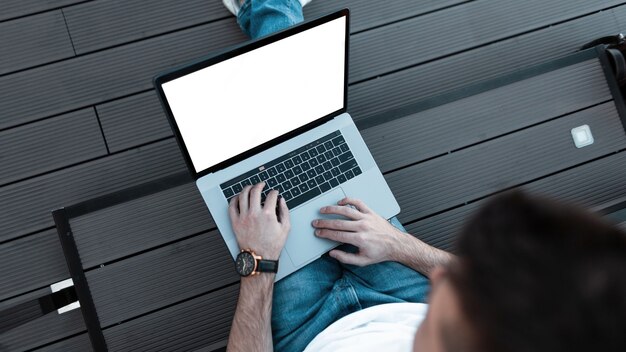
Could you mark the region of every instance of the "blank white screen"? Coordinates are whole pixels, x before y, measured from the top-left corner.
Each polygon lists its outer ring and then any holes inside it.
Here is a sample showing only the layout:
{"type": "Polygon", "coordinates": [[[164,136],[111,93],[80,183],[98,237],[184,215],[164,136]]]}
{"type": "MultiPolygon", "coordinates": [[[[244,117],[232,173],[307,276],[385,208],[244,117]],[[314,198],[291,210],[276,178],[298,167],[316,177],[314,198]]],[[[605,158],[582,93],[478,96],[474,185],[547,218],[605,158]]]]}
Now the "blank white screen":
{"type": "Polygon", "coordinates": [[[345,42],[346,18],[342,17],[310,29],[163,84],[163,90],[188,151],[195,170],[199,172],[342,108],[344,99],[345,42]]]}

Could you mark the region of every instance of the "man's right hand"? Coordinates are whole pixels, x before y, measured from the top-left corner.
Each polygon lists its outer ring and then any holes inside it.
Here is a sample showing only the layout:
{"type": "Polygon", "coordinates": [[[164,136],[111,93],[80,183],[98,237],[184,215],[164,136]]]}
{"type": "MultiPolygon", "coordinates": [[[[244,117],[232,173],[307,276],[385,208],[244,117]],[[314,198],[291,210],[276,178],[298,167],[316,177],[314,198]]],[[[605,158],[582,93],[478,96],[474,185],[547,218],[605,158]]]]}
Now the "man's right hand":
{"type": "Polygon", "coordinates": [[[368,207],[365,203],[358,199],[344,198],[335,206],[327,206],[320,209],[321,214],[335,214],[344,216],[351,220],[315,220],[312,225],[317,229],[315,232],[317,236],[339,242],[351,244],[359,248],[359,252],[355,254],[337,250],[331,250],[328,255],[344,263],[363,266],[385,261],[395,260],[394,255],[398,246],[402,244],[402,240],[406,235],[368,207]]]}
{"type": "Polygon", "coordinates": [[[342,263],[363,266],[385,261],[395,261],[403,264],[429,277],[435,267],[448,263],[452,258],[451,254],[428,245],[410,234],[400,231],[385,219],[373,211],[363,202],[357,199],[346,198],[338,202],[338,206],[330,206],[324,207],[319,211],[324,214],[335,214],[344,216],[351,220],[315,220],[312,225],[317,228],[315,235],[339,242],[351,244],[359,248],[358,253],[349,253],[339,250],[330,250],[329,255],[342,263]]]}

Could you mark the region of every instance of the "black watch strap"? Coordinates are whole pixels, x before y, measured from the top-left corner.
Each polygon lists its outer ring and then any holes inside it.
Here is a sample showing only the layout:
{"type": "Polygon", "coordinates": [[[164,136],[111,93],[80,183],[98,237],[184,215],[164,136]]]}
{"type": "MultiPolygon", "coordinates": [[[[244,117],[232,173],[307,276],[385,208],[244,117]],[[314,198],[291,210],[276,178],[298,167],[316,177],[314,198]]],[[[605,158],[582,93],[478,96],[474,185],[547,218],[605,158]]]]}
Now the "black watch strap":
{"type": "Polygon", "coordinates": [[[257,270],[258,272],[262,272],[277,273],[278,269],[278,260],[274,261],[275,260],[259,260],[257,270]]]}

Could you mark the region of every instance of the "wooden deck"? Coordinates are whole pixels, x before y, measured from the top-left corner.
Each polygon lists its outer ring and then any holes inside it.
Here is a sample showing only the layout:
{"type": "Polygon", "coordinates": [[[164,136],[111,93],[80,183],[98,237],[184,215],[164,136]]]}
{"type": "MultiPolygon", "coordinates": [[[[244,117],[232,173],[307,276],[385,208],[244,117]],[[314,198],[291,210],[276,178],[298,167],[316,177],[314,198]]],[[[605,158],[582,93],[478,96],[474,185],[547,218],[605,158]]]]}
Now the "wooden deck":
{"type": "MultiPolygon", "coordinates": [[[[399,218],[410,232],[443,249],[453,249],[454,235],[464,220],[489,196],[515,186],[595,208],[626,196],[626,137],[598,63],[585,61],[488,92],[427,109],[398,109],[435,98],[460,88],[570,54],[588,40],[626,30],[626,1],[594,0],[429,0],[413,1],[315,0],[304,10],[307,19],[347,6],[352,10],[349,109],[402,208],[399,218]],[[597,143],[579,150],[574,147],[568,130],[586,122],[591,126],[597,143]],[[389,111],[406,111],[400,116],[389,111]]],[[[185,166],[152,87],[151,77],[164,70],[246,40],[220,0],[5,0],[0,21],[0,309],[42,295],[49,285],[70,277],[50,212],[57,209],[185,171],[185,166]]],[[[71,221],[89,284],[110,351],[198,350],[211,351],[224,347],[236,298],[237,280],[229,255],[193,183],[188,183],[75,218],[71,221]]],[[[0,350],[90,351],[84,320],[78,310],[61,315],[53,314],[0,334],[0,350]]]]}

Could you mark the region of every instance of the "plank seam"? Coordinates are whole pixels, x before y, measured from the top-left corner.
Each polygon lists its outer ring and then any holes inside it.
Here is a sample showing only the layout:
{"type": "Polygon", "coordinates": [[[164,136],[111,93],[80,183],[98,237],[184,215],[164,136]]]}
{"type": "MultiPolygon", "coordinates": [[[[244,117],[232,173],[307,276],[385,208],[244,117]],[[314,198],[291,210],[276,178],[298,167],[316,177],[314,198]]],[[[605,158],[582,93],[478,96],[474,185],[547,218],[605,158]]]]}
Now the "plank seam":
{"type": "Polygon", "coordinates": [[[103,332],[109,328],[126,323],[127,322],[137,319],[156,312],[184,303],[221,290],[237,285],[240,281],[235,281],[231,283],[202,293],[200,293],[192,296],[176,302],[171,303],[166,305],[140,314],[131,318],[128,318],[118,322],[110,324],[110,325],[102,327],[103,332]]]}
{"type": "MultiPolygon", "coordinates": [[[[60,171],[86,163],[92,162],[98,160],[105,158],[109,156],[117,154],[117,152],[111,154],[99,156],[87,159],[60,167],[52,169],[39,173],[35,174],[19,179],[8,182],[4,184],[0,184],[0,187],[6,187],[15,184],[33,179],[39,177],[52,173],[60,171]]],[[[133,148],[139,148],[147,145],[152,143],[156,143],[159,141],[151,141],[135,147],[133,148]]],[[[0,242],[0,245],[4,243],[0,242]]]]}
{"type": "Polygon", "coordinates": [[[61,13],[63,18],[66,30],[67,33],[74,53],[75,58],[77,54],[75,47],[74,42],[70,33],[68,23],[67,25],[67,20],[64,13],[63,9],[61,9],[61,13]]]}
{"type": "Polygon", "coordinates": [[[66,340],[76,337],[83,334],[87,333],[87,329],[82,331],[78,332],[64,337],[60,339],[49,342],[35,347],[30,349],[25,350],[25,352],[35,351],[40,349],[57,343],[66,340]]]}
{"type": "Polygon", "coordinates": [[[8,18],[6,19],[0,20],[0,23],[2,23],[20,19],[45,13],[50,12],[72,6],[79,5],[84,3],[91,2],[96,1],[94,0],[82,0],[84,1],[77,2],[70,5],[54,7],[39,11],[31,12],[26,14],[8,18]]]}
{"type": "Polygon", "coordinates": [[[26,71],[38,68],[45,66],[54,64],[75,58],[77,56],[72,56],[74,57],[69,57],[46,62],[44,63],[38,64],[31,66],[7,72],[0,74],[0,78],[26,71]]]}
{"type": "MultiPolygon", "coordinates": [[[[72,109],[68,110],[55,114],[43,117],[25,122],[15,124],[4,128],[0,128],[0,132],[4,132],[4,131],[19,127],[25,126],[29,124],[38,122],[42,121],[63,115],[71,113],[88,108],[95,105],[93,104],[88,104],[72,109]]],[[[134,96],[152,91],[154,91],[154,88],[148,88],[150,89],[145,89],[106,100],[101,101],[95,104],[96,106],[120,100],[134,96]]],[[[58,61],[63,61],[62,59],[58,61]]]]}
{"type": "MultiPolygon", "coordinates": [[[[75,49],[73,41],[70,34],[70,40],[75,56],[57,60],[36,65],[5,73],[0,75],[0,78],[10,75],[41,67],[58,63],[89,55],[116,48],[155,38],[161,36],[171,34],[180,31],[191,29],[223,20],[228,20],[229,17],[223,17],[193,25],[149,36],[106,47],[95,50],[82,53],[77,53],[75,49]]],[[[63,15],[67,30],[69,35],[69,28],[65,20],[65,16],[63,15]]],[[[101,101],[97,104],[103,103],[101,101]]]]}
{"type": "MultiPolygon", "coordinates": [[[[505,41],[520,36],[549,28],[549,27],[573,21],[592,14],[605,11],[625,5],[626,2],[620,4],[582,15],[564,20],[548,25],[540,27],[493,41],[477,46],[411,65],[407,66],[372,77],[349,83],[349,87],[362,83],[373,80],[409,69],[428,64],[438,60],[447,58],[485,47],[501,41],[505,41]]],[[[78,54],[74,57],[62,59],[1,75],[0,78],[6,76],[32,69],[54,64],[65,61],[74,59],[78,57],[89,55],[116,47],[118,47],[163,35],[159,34],[151,37],[144,38],[112,47],[105,48],[83,54],[78,54]]],[[[60,113],[12,125],[4,128],[0,128],[0,132],[25,125],[79,110],[92,106],[92,103],[87,105],[83,105],[77,108],[64,111],[60,113]]],[[[155,90],[152,88],[137,91],[132,93],[119,96],[109,99],[97,102],[96,105],[105,104],[155,90]]],[[[212,21],[188,27],[187,29],[219,21],[221,20],[217,19],[212,21]]]]}
{"type": "Polygon", "coordinates": [[[222,17],[207,21],[171,30],[148,36],[127,41],[122,43],[116,44],[110,46],[99,48],[95,50],[87,51],[77,54],[78,57],[97,53],[103,51],[139,42],[146,40],[152,39],[157,37],[171,34],[176,32],[183,31],[211,24],[217,22],[230,20],[231,16],[222,17]]]}
{"type": "Polygon", "coordinates": [[[432,14],[441,11],[447,10],[456,7],[465,5],[472,2],[474,2],[477,0],[469,0],[462,2],[458,3],[449,5],[439,8],[434,9],[417,14],[413,16],[406,17],[400,18],[396,20],[388,22],[357,31],[351,32],[351,35],[364,33],[373,30],[384,27],[388,25],[392,25],[406,20],[410,20],[418,18],[423,16],[432,14]]]}
{"type": "Polygon", "coordinates": [[[99,116],[98,112],[95,106],[93,106],[93,110],[96,116],[96,117],[101,134],[107,151],[107,155],[111,155],[111,153],[108,144],[102,125],[101,120],[99,116]]]}
{"type": "Polygon", "coordinates": [[[483,196],[470,200],[458,205],[441,210],[426,216],[419,217],[416,219],[406,222],[403,226],[407,226],[427,219],[459,208],[468,205],[484,200],[487,198],[530,184],[547,178],[566,172],[584,165],[624,152],[626,152],[626,148],[624,148],[611,152],[589,160],[562,169],[521,183],[504,188],[495,192],[492,192],[483,196]]]}
{"type": "MultiPolygon", "coordinates": [[[[104,155],[88,159],[75,163],[67,165],[54,169],[49,170],[38,174],[33,175],[17,180],[12,181],[4,184],[1,184],[0,187],[4,187],[8,186],[33,179],[39,177],[52,173],[61,171],[70,168],[75,167],[87,163],[95,161],[126,152],[136,149],[154,144],[168,140],[174,138],[173,136],[168,136],[155,140],[147,142],[141,144],[104,155]]],[[[4,242],[0,241],[1,246],[4,242]]],[[[35,231],[40,233],[40,230],[35,231]]]]}
{"type": "Polygon", "coordinates": [[[211,228],[182,237],[145,249],[129,254],[123,256],[103,263],[84,268],[82,269],[86,272],[89,272],[98,269],[103,266],[108,266],[118,262],[156,250],[165,247],[172,245],[176,243],[188,240],[204,235],[208,234],[210,232],[217,230],[216,226],[211,228]]]}
{"type": "MultiPolygon", "coordinates": [[[[4,299],[0,300],[0,303],[6,302],[6,301],[18,298],[18,297],[30,294],[40,290],[45,289],[50,287],[50,285],[46,285],[33,289],[21,292],[21,293],[8,297],[4,299]]],[[[69,277],[69,272],[68,274],[68,279],[69,277]]]]}
{"type": "Polygon", "coordinates": [[[399,68],[355,81],[353,81],[350,85],[363,83],[381,78],[390,75],[409,69],[415,68],[419,66],[428,64],[436,61],[445,59],[471,51],[492,45],[499,42],[510,40],[517,37],[525,35],[559,25],[601,12],[608,11],[618,7],[622,6],[626,3],[622,3],[615,5],[590,12],[552,23],[531,29],[484,43],[437,57],[399,68]]]}
{"type": "Polygon", "coordinates": [[[592,105],[563,114],[532,124],[488,138],[449,151],[445,153],[441,153],[437,155],[409,164],[386,171],[382,174],[385,175],[405,169],[440,157],[458,152],[507,136],[554,121],[583,111],[588,110],[613,101],[613,99],[609,99],[592,105]]]}
{"type": "Polygon", "coordinates": [[[17,237],[2,241],[0,241],[0,246],[4,245],[4,244],[31,236],[35,235],[42,232],[50,230],[55,229],[55,226],[50,226],[48,227],[47,227],[30,232],[17,237]]]}

